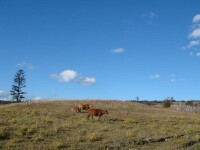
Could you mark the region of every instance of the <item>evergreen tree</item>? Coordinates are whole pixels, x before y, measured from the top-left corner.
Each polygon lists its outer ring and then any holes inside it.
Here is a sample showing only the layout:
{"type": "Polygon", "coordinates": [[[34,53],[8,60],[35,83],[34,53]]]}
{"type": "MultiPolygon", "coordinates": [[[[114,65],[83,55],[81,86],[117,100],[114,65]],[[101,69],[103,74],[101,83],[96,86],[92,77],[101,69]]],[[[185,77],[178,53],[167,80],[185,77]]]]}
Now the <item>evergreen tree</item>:
{"type": "Polygon", "coordinates": [[[14,81],[12,86],[12,90],[10,92],[12,96],[13,100],[15,100],[17,102],[21,102],[21,101],[24,97],[25,99],[24,94],[27,94],[21,90],[23,89],[21,88],[26,87],[25,83],[26,84],[25,72],[21,69],[19,70],[18,70],[14,78],[14,81]]]}

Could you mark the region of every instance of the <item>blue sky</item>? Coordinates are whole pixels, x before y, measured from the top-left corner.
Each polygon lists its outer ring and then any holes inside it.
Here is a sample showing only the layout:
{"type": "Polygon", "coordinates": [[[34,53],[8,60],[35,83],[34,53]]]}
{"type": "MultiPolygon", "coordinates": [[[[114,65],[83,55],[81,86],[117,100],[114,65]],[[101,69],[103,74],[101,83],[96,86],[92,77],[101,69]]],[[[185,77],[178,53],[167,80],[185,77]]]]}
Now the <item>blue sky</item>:
{"type": "Polygon", "coordinates": [[[0,3],[0,71],[0,99],[9,99],[9,91],[12,85],[14,75],[18,69],[23,69],[26,73],[26,85],[27,99],[106,99],[129,100],[136,99],[137,95],[140,99],[155,100],[161,100],[172,96],[177,100],[181,100],[200,99],[200,30],[200,1],[196,0],[170,0],[166,1],[156,0],[83,0],[58,0],[42,0],[27,1],[25,0],[1,0],[0,3]]]}

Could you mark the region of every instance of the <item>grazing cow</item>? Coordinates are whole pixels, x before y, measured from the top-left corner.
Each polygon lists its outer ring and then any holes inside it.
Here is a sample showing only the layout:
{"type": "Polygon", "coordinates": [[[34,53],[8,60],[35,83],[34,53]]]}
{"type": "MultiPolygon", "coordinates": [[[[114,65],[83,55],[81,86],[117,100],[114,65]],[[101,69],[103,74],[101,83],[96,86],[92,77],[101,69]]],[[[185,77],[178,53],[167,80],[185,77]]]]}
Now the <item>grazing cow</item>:
{"type": "Polygon", "coordinates": [[[94,106],[90,104],[79,104],[78,106],[81,113],[81,110],[86,110],[87,112],[87,110],[92,108],[94,106]]]}
{"type": "Polygon", "coordinates": [[[71,110],[77,112],[77,113],[81,111],[80,110],[78,106],[75,106],[71,108],[71,110]]]}
{"type": "Polygon", "coordinates": [[[100,117],[104,114],[109,114],[107,110],[95,109],[89,109],[88,112],[89,113],[87,117],[89,120],[90,115],[92,119],[93,117],[94,116],[98,116],[100,120],[100,117]]]}

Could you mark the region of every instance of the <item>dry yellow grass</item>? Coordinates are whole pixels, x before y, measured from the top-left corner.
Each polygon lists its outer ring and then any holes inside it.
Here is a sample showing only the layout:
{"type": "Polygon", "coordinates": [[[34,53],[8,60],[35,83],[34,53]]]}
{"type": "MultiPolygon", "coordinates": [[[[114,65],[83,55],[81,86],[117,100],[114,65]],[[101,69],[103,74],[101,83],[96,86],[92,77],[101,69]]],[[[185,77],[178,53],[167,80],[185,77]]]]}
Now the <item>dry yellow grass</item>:
{"type": "Polygon", "coordinates": [[[0,149],[35,149],[49,150],[54,149],[106,149],[176,149],[185,149],[189,148],[198,149],[200,148],[200,114],[191,113],[170,109],[166,109],[154,106],[149,106],[142,104],[132,102],[102,101],[95,100],[91,101],[55,101],[37,102],[13,104],[4,105],[0,105],[0,149]],[[93,104],[95,108],[107,109],[109,111],[109,115],[103,115],[99,121],[97,118],[87,120],[87,113],[75,113],[71,111],[71,107],[80,103],[88,103],[93,104]]]}

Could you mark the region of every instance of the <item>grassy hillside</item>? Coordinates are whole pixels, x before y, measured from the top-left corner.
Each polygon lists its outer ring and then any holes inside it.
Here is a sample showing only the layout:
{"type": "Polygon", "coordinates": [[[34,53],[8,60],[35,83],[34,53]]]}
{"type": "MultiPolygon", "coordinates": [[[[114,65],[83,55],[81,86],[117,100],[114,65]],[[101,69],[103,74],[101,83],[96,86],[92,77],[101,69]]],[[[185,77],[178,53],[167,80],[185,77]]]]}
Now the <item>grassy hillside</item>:
{"type": "Polygon", "coordinates": [[[15,150],[28,149],[39,149],[43,150],[60,149],[106,149],[163,149],[200,149],[200,114],[198,114],[168,109],[131,102],[103,101],[48,101],[46,102],[37,102],[1,105],[0,106],[0,149],[11,149],[15,150]],[[110,115],[103,115],[99,121],[97,118],[87,120],[87,113],[73,113],[70,109],[74,104],[78,104],[81,103],[88,103],[92,104],[97,108],[107,109],[110,115]]]}

